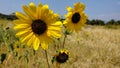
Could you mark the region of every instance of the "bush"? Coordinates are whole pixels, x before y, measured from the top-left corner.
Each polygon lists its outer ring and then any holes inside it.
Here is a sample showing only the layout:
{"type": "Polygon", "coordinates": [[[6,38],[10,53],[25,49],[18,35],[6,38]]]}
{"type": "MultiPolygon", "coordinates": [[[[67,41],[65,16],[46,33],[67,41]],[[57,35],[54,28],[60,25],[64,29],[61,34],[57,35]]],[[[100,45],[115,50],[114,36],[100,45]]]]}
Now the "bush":
{"type": "Polygon", "coordinates": [[[105,25],[104,21],[96,19],[97,20],[92,19],[94,20],[89,21],[91,20],[87,20],[87,24],[92,25],[105,25]]]}

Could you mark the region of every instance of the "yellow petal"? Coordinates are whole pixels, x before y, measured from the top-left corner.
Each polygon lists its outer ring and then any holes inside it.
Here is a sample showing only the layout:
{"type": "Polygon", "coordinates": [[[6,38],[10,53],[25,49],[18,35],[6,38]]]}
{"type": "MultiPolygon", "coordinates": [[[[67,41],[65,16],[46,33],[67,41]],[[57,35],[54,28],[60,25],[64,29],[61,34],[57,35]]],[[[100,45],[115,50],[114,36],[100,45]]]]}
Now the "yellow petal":
{"type": "Polygon", "coordinates": [[[40,3],[37,5],[40,7],[44,6],[40,3]]]}
{"type": "Polygon", "coordinates": [[[49,10],[48,11],[49,7],[46,3],[46,5],[43,5],[42,10],[42,14],[45,14],[43,13],[47,14],[49,10]]]}
{"type": "Polygon", "coordinates": [[[33,34],[33,32],[29,33],[31,34],[24,35],[26,36],[21,40],[22,43],[26,41],[31,38],[31,37],[33,34]]]}
{"type": "Polygon", "coordinates": [[[49,6],[47,4],[43,6],[41,10],[41,15],[42,13],[41,18],[42,20],[46,20],[46,15],[48,14],[49,10],[48,11],[49,6]]]}
{"type": "Polygon", "coordinates": [[[67,25],[66,23],[67,29],[69,29],[72,33],[74,30],[74,24],[73,24],[70,22],[69,21],[67,25]]]}
{"type": "Polygon", "coordinates": [[[68,23],[69,22],[65,21],[63,23],[64,25],[68,23]]]}
{"type": "Polygon", "coordinates": [[[85,5],[83,3],[77,2],[79,3],[74,4],[74,8],[77,12],[77,10],[82,11],[85,9],[85,5]]]}
{"type": "Polygon", "coordinates": [[[45,10],[49,8],[50,7],[46,4],[45,6],[44,4],[42,8],[45,10]]]}
{"type": "Polygon", "coordinates": [[[43,4],[39,3],[37,9],[38,20],[39,19],[41,19],[41,11],[42,5],[43,4]]]}
{"type": "Polygon", "coordinates": [[[67,11],[71,12],[72,11],[72,7],[67,6],[66,10],[67,8],[67,11]]]}
{"type": "Polygon", "coordinates": [[[15,34],[17,35],[14,36],[18,37],[24,34],[28,33],[28,31],[21,31],[15,34]]]}
{"type": "Polygon", "coordinates": [[[64,51],[65,50],[60,50],[60,53],[63,53],[64,51]]]}
{"type": "Polygon", "coordinates": [[[59,18],[59,14],[54,14],[54,18],[55,20],[59,18]]]}
{"type": "Polygon", "coordinates": [[[79,30],[81,30],[81,26],[77,27],[76,28],[75,30],[78,34],[79,30]]]}
{"type": "Polygon", "coordinates": [[[71,18],[73,13],[71,12],[70,12],[64,16],[67,18],[71,18]]]}
{"type": "Polygon", "coordinates": [[[47,45],[44,41],[42,44],[41,42],[41,47],[45,50],[49,49],[48,48],[48,43],[47,45]]]}
{"type": "Polygon", "coordinates": [[[30,20],[25,20],[27,21],[23,20],[25,21],[18,19],[16,20],[15,20],[12,22],[16,25],[23,24],[28,24],[28,25],[32,23],[32,21],[30,20]]]}
{"type": "Polygon", "coordinates": [[[20,19],[24,20],[28,20],[28,17],[24,14],[20,12],[16,12],[16,16],[20,19]]]}
{"type": "Polygon", "coordinates": [[[54,23],[50,24],[50,26],[57,27],[62,27],[62,22],[61,21],[57,21],[54,23]]]}
{"type": "Polygon", "coordinates": [[[56,38],[60,38],[61,36],[61,32],[57,31],[59,32],[55,31],[49,31],[48,34],[48,36],[56,38]]]}
{"type": "Polygon", "coordinates": [[[18,20],[15,20],[13,21],[14,25],[23,24],[24,24],[24,23],[17,19],[18,20]]]}
{"type": "Polygon", "coordinates": [[[33,20],[35,20],[37,18],[36,14],[33,13],[31,9],[28,9],[30,8],[25,5],[23,5],[23,9],[26,14],[33,20]]]}
{"type": "Polygon", "coordinates": [[[79,8],[81,3],[79,2],[78,2],[74,4],[74,9],[78,9],[79,8]]]}
{"type": "Polygon", "coordinates": [[[33,36],[30,36],[32,37],[28,40],[27,45],[30,46],[33,42],[35,38],[34,34],[33,36]]]}
{"type": "Polygon", "coordinates": [[[48,14],[45,16],[47,17],[46,20],[45,20],[48,25],[52,23],[54,23],[54,16],[52,15],[54,15],[52,10],[49,10],[48,14]]]}
{"type": "Polygon", "coordinates": [[[31,26],[28,24],[20,24],[13,27],[14,30],[18,30],[28,28],[31,26]]]}
{"type": "Polygon", "coordinates": [[[46,33],[42,35],[38,38],[42,41],[40,42],[45,42],[49,44],[52,44],[53,43],[53,39],[49,37],[47,33],[46,33]]]}
{"type": "Polygon", "coordinates": [[[52,36],[56,38],[60,38],[61,36],[62,23],[59,21],[57,21],[57,22],[48,27],[48,32],[46,33],[50,36],[52,36]]]}
{"type": "Polygon", "coordinates": [[[82,11],[81,16],[83,19],[88,19],[88,16],[83,12],[82,11]]]}
{"type": "Polygon", "coordinates": [[[59,23],[56,23],[58,24],[54,24],[54,26],[52,25],[53,26],[48,26],[48,32],[49,32],[53,31],[57,33],[61,33],[62,26],[61,25],[63,24],[59,23]]]}
{"type": "Polygon", "coordinates": [[[61,31],[61,28],[59,27],[50,26],[49,25],[48,30],[53,31],[61,31]]]}
{"type": "Polygon", "coordinates": [[[80,26],[75,28],[75,32],[77,32],[77,34],[80,29],[80,26]]]}
{"type": "Polygon", "coordinates": [[[38,50],[40,44],[40,40],[36,37],[33,44],[34,50],[38,50]]]}
{"type": "Polygon", "coordinates": [[[20,30],[16,33],[16,37],[18,37],[27,33],[27,34],[32,32],[31,28],[25,28],[27,29],[20,30]]]}
{"type": "Polygon", "coordinates": [[[35,13],[37,8],[36,7],[34,3],[32,1],[29,5],[29,6],[34,13],[35,13]]]}

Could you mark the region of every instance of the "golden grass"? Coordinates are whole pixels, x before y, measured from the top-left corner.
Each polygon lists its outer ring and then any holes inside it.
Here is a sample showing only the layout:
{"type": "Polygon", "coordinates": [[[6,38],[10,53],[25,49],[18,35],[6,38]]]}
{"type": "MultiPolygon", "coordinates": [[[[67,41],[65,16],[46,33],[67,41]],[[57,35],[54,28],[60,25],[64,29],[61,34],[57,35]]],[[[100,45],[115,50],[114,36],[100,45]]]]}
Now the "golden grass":
{"type": "MultiPolygon", "coordinates": [[[[106,28],[103,26],[87,26],[81,30],[78,34],[74,33],[68,36],[67,35],[65,46],[65,48],[69,50],[70,52],[69,60],[65,64],[61,64],[60,68],[120,68],[120,29],[116,29],[106,28]]],[[[11,48],[11,46],[14,46],[17,39],[14,36],[15,34],[13,30],[12,29],[13,26],[12,21],[0,20],[0,25],[4,24],[0,28],[0,35],[2,36],[2,40],[0,43],[0,55],[4,53],[7,57],[6,58],[2,64],[0,64],[0,68],[47,68],[47,65],[45,57],[44,50],[43,51],[40,47],[38,51],[34,52],[32,48],[31,47],[23,46],[26,44],[20,44],[20,42],[16,45],[20,45],[17,51],[16,52],[15,47],[13,51],[11,48]],[[6,30],[6,27],[10,27],[10,29],[6,30]]],[[[48,57],[51,68],[55,68],[54,65],[56,64],[52,64],[51,61],[53,54],[54,56],[56,52],[53,50],[55,50],[53,45],[50,45],[48,50],[47,50],[49,58],[48,57]]],[[[58,45],[62,44],[62,42],[59,42],[55,44],[59,44],[58,45]]]]}
{"type": "Polygon", "coordinates": [[[73,67],[74,68],[119,68],[120,66],[120,29],[106,29],[102,27],[97,27],[93,26],[93,27],[84,28],[81,32],[80,31],[77,37],[79,40],[78,44],[77,42],[76,44],[76,38],[72,37],[76,35],[70,36],[70,39],[74,39],[70,41],[69,41],[67,45],[70,45],[70,51],[71,51],[76,54],[76,58],[77,60],[73,63],[71,64],[73,64],[71,68],[73,67]]]}

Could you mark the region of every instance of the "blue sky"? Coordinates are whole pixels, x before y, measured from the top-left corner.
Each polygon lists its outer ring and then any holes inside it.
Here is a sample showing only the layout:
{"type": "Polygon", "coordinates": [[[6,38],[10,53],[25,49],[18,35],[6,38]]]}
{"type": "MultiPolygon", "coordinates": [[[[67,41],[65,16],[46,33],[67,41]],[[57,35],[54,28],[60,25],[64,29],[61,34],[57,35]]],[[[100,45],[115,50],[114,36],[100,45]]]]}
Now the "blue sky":
{"type": "Polygon", "coordinates": [[[85,11],[86,13],[89,17],[89,19],[101,19],[107,21],[111,19],[120,20],[120,0],[1,0],[0,3],[0,13],[6,14],[10,14],[14,12],[19,11],[23,12],[22,9],[22,5],[25,4],[27,5],[31,2],[33,2],[37,5],[39,2],[43,4],[48,4],[50,9],[54,10],[55,13],[59,13],[61,16],[65,16],[63,15],[67,13],[67,12],[65,7],[68,6],[74,7],[73,6],[73,4],[77,2],[84,2],[82,3],[86,4],[86,8],[85,11]]]}

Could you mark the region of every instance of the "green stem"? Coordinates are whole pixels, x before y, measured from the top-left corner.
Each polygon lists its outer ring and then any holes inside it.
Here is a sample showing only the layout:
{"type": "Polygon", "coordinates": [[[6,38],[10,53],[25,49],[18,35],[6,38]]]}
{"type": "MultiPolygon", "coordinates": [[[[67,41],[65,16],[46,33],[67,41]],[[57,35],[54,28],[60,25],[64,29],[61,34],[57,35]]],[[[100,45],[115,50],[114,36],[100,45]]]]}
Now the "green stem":
{"type": "Polygon", "coordinates": [[[45,54],[48,67],[49,68],[50,68],[50,65],[48,59],[47,51],[45,49],[45,54]]]}
{"type": "Polygon", "coordinates": [[[63,42],[63,44],[62,48],[64,48],[66,37],[67,39],[67,34],[65,34],[63,42]]]}

